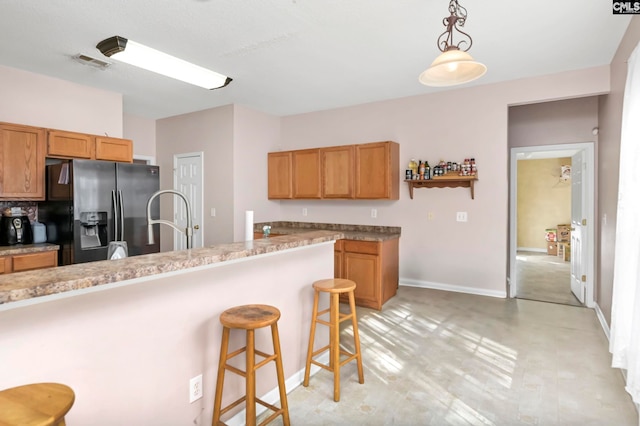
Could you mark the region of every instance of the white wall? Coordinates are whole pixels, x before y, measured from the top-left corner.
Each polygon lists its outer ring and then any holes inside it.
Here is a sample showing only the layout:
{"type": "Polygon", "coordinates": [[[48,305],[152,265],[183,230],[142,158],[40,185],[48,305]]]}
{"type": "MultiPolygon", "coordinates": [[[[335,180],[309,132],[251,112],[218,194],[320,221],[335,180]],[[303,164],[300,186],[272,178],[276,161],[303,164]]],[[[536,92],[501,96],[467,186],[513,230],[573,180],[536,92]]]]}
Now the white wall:
{"type": "MultiPolygon", "coordinates": [[[[160,167],[160,189],[173,188],[173,157],[177,154],[204,151],[203,177],[204,181],[203,220],[202,225],[204,246],[233,241],[234,188],[233,161],[233,121],[234,107],[230,105],[158,120],[156,129],[157,139],[156,145],[157,163],[160,167]],[[216,217],[210,217],[211,208],[216,208],[216,217]]],[[[173,250],[173,232],[171,228],[164,226],[161,232],[161,251],[173,250]]],[[[173,199],[167,196],[161,199],[161,217],[171,221],[173,208],[173,199]]]]}
{"type": "Polygon", "coordinates": [[[268,152],[280,150],[280,118],[244,107],[235,104],[233,124],[234,129],[233,148],[234,213],[233,218],[234,241],[242,241],[245,237],[244,229],[245,217],[245,211],[250,210],[254,211],[254,222],[270,221],[280,217],[280,204],[276,201],[270,201],[263,195],[267,193],[266,165],[268,152]]]}
{"type": "MultiPolygon", "coordinates": [[[[69,385],[76,393],[76,400],[66,419],[68,425],[210,425],[222,328],[219,322],[220,313],[233,306],[256,303],[272,305],[280,309],[282,315],[278,325],[282,349],[285,377],[290,377],[304,368],[312,309],[312,282],[333,275],[333,244],[325,243],[245,261],[153,280],[133,285],[0,312],[0,389],[36,382],[59,382],[69,385]],[[203,373],[204,399],[189,404],[189,379],[203,373]]],[[[261,396],[276,386],[275,368],[268,366],[257,372],[257,395],[261,396]]],[[[225,382],[225,401],[232,401],[244,393],[244,380],[229,373],[225,382]]],[[[256,347],[271,353],[270,333],[267,328],[256,331],[256,347]]],[[[232,331],[230,348],[239,348],[244,341],[244,333],[232,331]]],[[[319,330],[318,347],[328,338],[325,330],[319,330]]]]}
{"type": "Polygon", "coordinates": [[[584,97],[580,98],[518,106],[509,108],[509,147],[519,147],[589,142],[595,140],[597,145],[597,137],[593,135],[592,130],[598,126],[598,97],[584,97]]]}
{"type": "Polygon", "coordinates": [[[56,129],[117,137],[123,137],[123,118],[122,95],[115,93],[80,85],[66,81],[8,67],[0,66],[0,121],[56,129]]]}
{"type": "Polygon", "coordinates": [[[133,144],[134,156],[156,157],[156,120],[130,115],[124,115],[123,130],[123,137],[129,139],[133,140],[133,144]]]}
{"type": "Polygon", "coordinates": [[[475,157],[479,170],[479,180],[476,185],[475,200],[471,200],[469,189],[416,189],[412,201],[405,184],[401,182],[400,201],[281,201],[281,220],[387,225],[403,227],[400,242],[400,279],[418,285],[441,285],[450,288],[497,296],[505,296],[507,260],[508,202],[508,106],[606,93],[609,87],[609,67],[599,67],[585,70],[449,91],[346,108],[285,117],[282,122],[283,148],[290,149],[390,140],[400,143],[401,174],[411,157],[434,162],[441,160],[459,161],[467,157],[475,157]],[[457,211],[468,212],[468,223],[455,222],[457,211]],[[370,218],[371,207],[378,208],[377,219],[370,218]],[[308,217],[301,216],[301,207],[307,207],[308,217]],[[433,220],[428,220],[428,212],[433,213],[433,220]]]}

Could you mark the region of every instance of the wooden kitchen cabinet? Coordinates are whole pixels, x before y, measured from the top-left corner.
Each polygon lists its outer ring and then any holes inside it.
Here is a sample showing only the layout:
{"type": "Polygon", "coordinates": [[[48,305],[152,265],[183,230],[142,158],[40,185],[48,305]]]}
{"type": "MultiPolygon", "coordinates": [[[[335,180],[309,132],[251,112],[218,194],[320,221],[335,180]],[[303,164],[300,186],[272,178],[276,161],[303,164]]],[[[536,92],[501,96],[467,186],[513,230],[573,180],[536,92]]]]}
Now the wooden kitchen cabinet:
{"type": "Polygon", "coordinates": [[[292,176],[293,198],[298,199],[316,199],[321,198],[321,181],[320,158],[320,149],[306,149],[304,150],[297,150],[292,152],[292,176]]]}
{"type": "Polygon", "coordinates": [[[0,273],[3,274],[15,272],[20,272],[45,268],[56,267],[58,259],[57,252],[56,250],[33,253],[19,254],[0,257],[0,273]]]}
{"type": "MultiPolygon", "coordinates": [[[[370,241],[342,240],[342,245],[334,247],[334,273],[336,278],[344,278],[356,282],[355,297],[356,305],[381,310],[383,304],[396,294],[399,277],[398,238],[384,241],[370,241]]],[[[346,296],[340,300],[346,302],[346,296]]]]}
{"type": "Polygon", "coordinates": [[[58,158],[62,158],[95,159],[95,141],[92,135],[64,131],[56,130],[49,130],[47,136],[47,157],[58,158]]]}
{"type": "Polygon", "coordinates": [[[399,200],[399,144],[388,141],[356,145],[350,145],[268,153],[268,199],[380,199],[399,200]]]}
{"type": "Polygon", "coordinates": [[[288,199],[292,198],[292,151],[286,151],[284,152],[276,152],[268,153],[268,199],[288,199]]]}
{"type": "Polygon", "coordinates": [[[344,240],[336,240],[334,247],[334,278],[343,278],[343,267],[344,240]]]}
{"type": "Polygon", "coordinates": [[[101,160],[133,163],[133,144],[132,140],[108,137],[96,136],[95,139],[95,160],[101,160]]]}
{"type": "Polygon", "coordinates": [[[73,132],[57,130],[49,130],[47,136],[47,157],[53,158],[74,159],[91,159],[122,162],[133,162],[133,141],[126,139],[105,137],[73,132]]]}
{"type": "Polygon", "coordinates": [[[0,199],[21,200],[45,200],[45,130],[41,128],[4,123],[0,123],[0,199]]]}
{"type": "Polygon", "coordinates": [[[350,146],[340,146],[325,148],[321,148],[322,170],[322,198],[353,198],[354,165],[354,148],[351,144],[350,146]]]}
{"type": "Polygon", "coordinates": [[[380,142],[367,144],[355,145],[355,199],[384,199],[399,200],[399,145],[394,142],[380,142]]]}

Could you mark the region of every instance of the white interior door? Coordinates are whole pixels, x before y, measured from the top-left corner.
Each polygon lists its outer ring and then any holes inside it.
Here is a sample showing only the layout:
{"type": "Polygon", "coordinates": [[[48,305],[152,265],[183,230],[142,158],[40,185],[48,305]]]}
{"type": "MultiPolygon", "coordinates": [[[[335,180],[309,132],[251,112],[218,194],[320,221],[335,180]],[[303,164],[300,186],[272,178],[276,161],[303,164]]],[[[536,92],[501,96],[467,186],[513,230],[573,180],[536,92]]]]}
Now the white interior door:
{"type": "Polygon", "coordinates": [[[587,264],[586,251],[587,236],[585,196],[584,173],[586,166],[583,149],[572,157],[571,174],[572,188],[571,195],[572,199],[571,216],[571,290],[576,297],[581,303],[585,303],[586,283],[586,278],[585,267],[587,264]]]}
{"type": "MultiPolygon", "coordinates": [[[[193,229],[193,248],[203,247],[203,231],[202,227],[203,207],[203,152],[196,153],[179,154],[174,157],[174,189],[183,193],[189,200],[191,207],[193,229]]],[[[185,205],[179,197],[175,197],[174,204],[174,222],[178,227],[182,229],[186,228],[187,220],[185,205]]],[[[176,232],[174,234],[174,250],[179,250],[186,249],[186,235],[176,232]]]]}

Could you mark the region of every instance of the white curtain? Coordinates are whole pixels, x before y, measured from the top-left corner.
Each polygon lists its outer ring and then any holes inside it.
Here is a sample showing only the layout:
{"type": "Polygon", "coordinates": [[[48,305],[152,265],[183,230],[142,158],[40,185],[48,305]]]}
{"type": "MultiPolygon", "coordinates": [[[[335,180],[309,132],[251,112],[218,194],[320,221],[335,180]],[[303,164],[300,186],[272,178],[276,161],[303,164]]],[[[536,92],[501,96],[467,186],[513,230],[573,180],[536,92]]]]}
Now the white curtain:
{"type": "Polygon", "coordinates": [[[610,350],[612,354],[612,366],[626,370],[627,378],[626,390],[630,393],[635,403],[640,403],[640,43],[635,49],[628,61],[628,72],[624,95],[620,155],[619,183],[613,293],[611,327],[610,350]]]}

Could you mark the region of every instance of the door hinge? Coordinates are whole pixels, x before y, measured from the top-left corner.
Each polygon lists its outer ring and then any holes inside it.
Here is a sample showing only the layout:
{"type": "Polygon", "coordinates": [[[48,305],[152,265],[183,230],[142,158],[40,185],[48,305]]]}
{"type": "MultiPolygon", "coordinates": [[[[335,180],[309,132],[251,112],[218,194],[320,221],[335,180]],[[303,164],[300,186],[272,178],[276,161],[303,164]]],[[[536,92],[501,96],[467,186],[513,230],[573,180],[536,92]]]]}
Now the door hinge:
{"type": "Polygon", "coordinates": [[[588,281],[587,280],[587,279],[586,275],[582,275],[581,277],[581,281],[584,282],[588,281]]]}
{"type": "Polygon", "coordinates": [[[587,221],[586,219],[582,219],[582,225],[585,226],[587,225],[587,221]]]}

